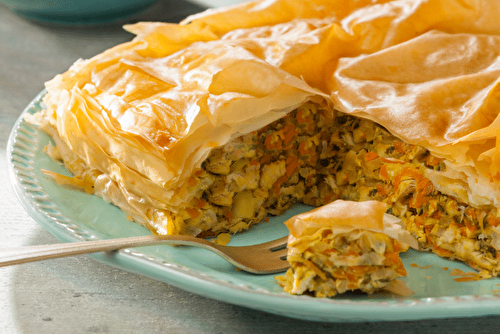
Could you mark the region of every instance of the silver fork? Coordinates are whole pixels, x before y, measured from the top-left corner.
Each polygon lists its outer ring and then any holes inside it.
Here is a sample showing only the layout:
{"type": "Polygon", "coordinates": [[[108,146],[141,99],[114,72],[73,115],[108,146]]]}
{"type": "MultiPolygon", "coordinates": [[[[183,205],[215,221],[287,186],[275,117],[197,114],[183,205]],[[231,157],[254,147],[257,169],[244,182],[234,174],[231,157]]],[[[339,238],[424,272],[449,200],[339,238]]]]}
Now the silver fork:
{"type": "Polygon", "coordinates": [[[104,252],[113,251],[124,248],[143,246],[157,244],[185,245],[199,247],[214,252],[237,267],[245,271],[256,274],[270,274],[284,271],[290,266],[286,259],[286,249],[287,237],[282,238],[268,242],[249,246],[222,246],[201,238],[190,236],[181,236],[177,235],[171,236],[148,235],[144,236],[77,242],[30,246],[16,249],[0,249],[0,267],[60,257],[98,252],[104,252]]]}

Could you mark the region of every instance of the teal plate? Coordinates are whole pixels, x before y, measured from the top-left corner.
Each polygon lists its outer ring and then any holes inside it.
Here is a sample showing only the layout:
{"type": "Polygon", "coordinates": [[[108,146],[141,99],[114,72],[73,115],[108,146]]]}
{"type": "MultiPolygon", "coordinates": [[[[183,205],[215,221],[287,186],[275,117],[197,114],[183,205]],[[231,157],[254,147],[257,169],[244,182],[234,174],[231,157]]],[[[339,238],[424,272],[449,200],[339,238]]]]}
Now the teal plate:
{"type": "MultiPolygon", "coordinates": [[[[98,253],[90,256],[96,260],[124,270],[144,275],[206,297],[275,314],[307,320],[330,322],[389,321],[494,315],[500,314],[500,279],[496,278],[481,281],[457,282],[450,274],[452,269],[471,270],[465,265],[440,258],[433,254],[410,251],[401,256],[409,275],[404,280],[414,293],[409,297],[399,297],[386,293],[368,295],[351,293],[327,299],[304,296],[294,296],[284,293],[274,279],[274,275],[255,275],[239,271],[216,255],[202,249],[161,245],[127,249],[111,253],[98,253]]],[[[42,110],[42,91],[24,111],[12,130],[7,149],[10,178],[15,192],[26,211],[43,227],[62,241],[67,242],[144,235],[149,233],[146,229],[129,221],[121,210],[97,197],[75,190],[59,186],[40,171],[45,169],[68,175],[68,171],[45,154],[42,149],[52,140],[45,133],[24,120],[24,116],[42,110]]],[[[297,206],[280,217],[276,217],[253,228],[249,231],[232,237],[230,245],[244,245],[267,241],[286,235],[287,230],[283,223],[288,217],[308,209],[304,206],[297,206]]]]}

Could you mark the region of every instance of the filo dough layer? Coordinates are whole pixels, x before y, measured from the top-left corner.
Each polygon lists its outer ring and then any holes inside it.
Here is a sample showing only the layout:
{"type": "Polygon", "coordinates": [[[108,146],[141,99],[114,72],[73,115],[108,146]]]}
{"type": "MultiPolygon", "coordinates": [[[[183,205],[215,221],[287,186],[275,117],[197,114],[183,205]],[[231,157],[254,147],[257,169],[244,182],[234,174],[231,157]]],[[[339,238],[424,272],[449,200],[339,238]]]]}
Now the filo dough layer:
{"type": "MultiPolygon", "coordinates": [[[[137,35],[133,40],[110,49],[90,59],[77,61],[69,70],[46,83],[45,109],[39,120],[56,141],[60,154],[73,171],[81,171],[104,198],[113,202],[158,233],[179,233],[176,223],[197,195],[186,186],[213,151],[285,117],[298,108],[310,102],[376,123],[404,142],[425,148],[434,156],[442,159],[447,168],[438,173],[429,172],[425,175],[439,191],[478,208],[496,208],[500,203],[499,179],[498,106],[499,43],[500,33],[500,4],[489,0],[297,1],[274,0],[252,2],[193,15],[179,24],[141,22],[124,28],[137,35]],[[161,215],[165,215],[166,224],[156,224],[161,215]]],[[[499,233],[493,232],[488,238],[498,248],[499,233]]]]}

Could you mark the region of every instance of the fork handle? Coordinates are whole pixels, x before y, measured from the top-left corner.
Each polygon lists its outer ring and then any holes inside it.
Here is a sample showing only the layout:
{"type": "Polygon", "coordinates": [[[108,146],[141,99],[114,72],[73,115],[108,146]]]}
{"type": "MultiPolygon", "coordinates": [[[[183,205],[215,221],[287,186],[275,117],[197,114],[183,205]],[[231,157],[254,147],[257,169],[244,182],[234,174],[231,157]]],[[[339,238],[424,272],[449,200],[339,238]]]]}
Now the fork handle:
{"type": "Polygon", "coordinates": [[[90,241],[64,243],[30,246],[14,249],[0,249],[0,267],[37,261],[68,256],[100,252],[107,252],[125,248],[143,246],[161,243],[189,245],[201,247],[207,249],[212,249],[218,245],[197,237],[180,235],[171,235],[165,236],[161,235],[148,235],[146,236],[141,236],[90,241]]]}

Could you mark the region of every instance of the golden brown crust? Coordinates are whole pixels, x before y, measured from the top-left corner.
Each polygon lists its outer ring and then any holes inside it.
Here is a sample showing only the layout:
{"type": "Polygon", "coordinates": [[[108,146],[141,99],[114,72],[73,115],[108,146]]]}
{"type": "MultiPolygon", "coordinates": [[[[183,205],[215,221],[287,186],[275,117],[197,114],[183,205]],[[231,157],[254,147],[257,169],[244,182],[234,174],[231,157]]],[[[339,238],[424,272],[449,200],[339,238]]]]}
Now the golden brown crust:
{"type": "Polygon", "coordinates": [[[371,200],[359,202],[355,202],[342,200],[337,200],[329,204],[322,206],[310,211],[295,216],[284,222],[290,232],[289,243],[299,238],[315,234],[319,229],[327,228],[331,230],[333,234],[349,233],[355,230],[365,230],[379,233],[383,233],[398,241],[416,249],[418,248],[417,241],[409,235],[408,231],[404,231],[404,227],[399,225],[401,221],[395,217],[385,214],[388,207],[386,203],[371,200]]]}
{"type": "Polygon", "coordinates": [[[500,106],[498,102],[498,85],[500,52],[496,46],[500,41],[500,36],[473,34],[453,34],[431,31],[409,41],[367,56],[341,59],[335,75],[335,91],[333,95],[337,107],[347,113],[376,121],[405,142],[423,146],[438,156],[446,158],[449,179],[434,178],[435,183],[447,188],[446,192],[458,196],[460,191],[465,190],[469,196],[465,200],[476,205],[498,204],[499,194],[498,183],[491,180],[496,179],[497,168],[495,162],[497,133],[500,125],[496,111],[500,106]],[[453,185],[457,181],[461,181],[460,185],[453,185]]]}
{"type": "Polygon", "coordinates": [[[500,11],[499,6],[489,1],[447,1],[445,7],[440,0],[348,1],[275,1],[253,2],[218,10],[212,10],[186,19],[182,24],[140,23],[125,27],[139,36],[134,41],[117,46],[87,61],[80,61],[64,74],[47,83],[48,94],[46,100],[52,123],[56,124],[61,138],[90,166],[112,176],[115,181],[126,184],[142,196],[175,207],[186,201],[171,190],[179,186],[206,157],[212,147],[222,145],[240,134],[257,129],[282,116],[307,99],[326,93],[345,112],[374,120],[405,141],[421,145],[448,159],[474,201],[499,203],[497,183],[488,182],[498,174],[498,155],[495,142],[498,125],[491,110],[496,110],[496,79],[498,72],[497,37],[491,35],[500,33],[496,18],[500,11]],[[90,140],[94,135],[102,141],[90,140]],[[72,131],[78,127],[87,131],[72,131]]]}
{"type": "Polygon", "coordinates": [[[75,63],[71,69],[47,83],[46,109],[44,116],[67,147],[91,169],[102,173],[122,189],[154,208],[176,212],[193,198],[193,193],[186,190],[185,184],[213,149],[279,119],[307,100],[322,100],[346,113],[375,121],[406,142],[422,145],[435,155],[445,158],[446,172],[426,175],[440,191],[477,206],[500,204],[499,177],[500,159],[496,142],[499,123],[497,119],[499,59],[498,45],[500,5],[488,0],[425,0],[297,1],[275,0],[251,2],[219,10],[213,10],[188,18],[182,24],[140,23],[125,28],[138,35],[133,41],[117,46],[91,59],[75,63]]]}
{"type": "Polygon", "coordinates": [[[45,99],[48,109],[46,113],[66,144],[91,167],[111,176],[113,180],[122,184],[147,200],[173,210],[189,200],[175,189],[182,186],[195,169],[199,167],[214,147],[223,145],[235,137],[258,129],[282,117],[308,99],[317,99],[318,93],[298,78],[294,77],[280,69],[265,63],[239,47],[217,42],[221,46],[199,44],[185,49],[174,56],[157,59],[137,56],[135,51],[144,49],[142,43],[132,43],[117,49],[115,57],[109,56],[109,52],[77,65],[71,70],[47,83],[48,94],[45,99]]]}

